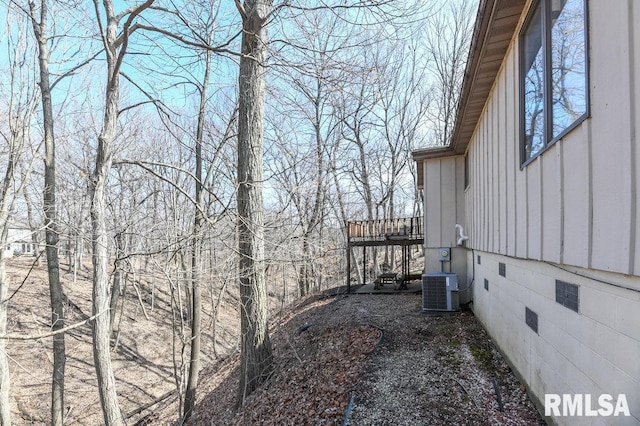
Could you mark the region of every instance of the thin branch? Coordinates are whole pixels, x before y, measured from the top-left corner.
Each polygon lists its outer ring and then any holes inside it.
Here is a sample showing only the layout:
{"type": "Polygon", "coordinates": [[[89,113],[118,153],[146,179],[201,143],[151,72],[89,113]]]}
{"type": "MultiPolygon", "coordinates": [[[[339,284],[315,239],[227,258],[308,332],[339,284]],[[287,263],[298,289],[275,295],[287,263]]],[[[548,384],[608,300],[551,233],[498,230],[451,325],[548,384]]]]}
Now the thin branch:
{"type": "Polygon", "coordinates": [[[129,110],[131,110],[143,105],[150,104],[155,104],[159,101],[155,100],[148,100],[146,101],[141,101],[137,103],[125,107],[118,112],[118,116],[129,110]]]}
{"type": "Polygon", "coordinates": [[[86,60],[68,70],[56,79],[50,86],[50,90],[53,90],[55,86],[65,78],[72,75],[77,71],[85,66],[98,57],[104,50],[100,50],[86,60]]]}
{"type": "MultiPolygon", "coordinates": [[[[140,13],[150,6],[156,0],[147,0],[142,4],[134,8],[130,13],[127,20],[123,26],[123,30],[121,46],[114,68],[114,75],[110,78],[116,79],[119,72],[126,53],[130,31],[130,28],[133,21],[140,13]]],[[[129,10],[129,8],[116,17],[117,20],[121,19],[123,15],[121,15],[129,10]]]]}
{"type": "Polygon", "coordinates": [[[245,9],[240,0],[235,0],[235,4],[241,16],[243,22],[245,22],[247,19],[247,14],[245,9]]]}
{"type": "Polygon", "coordinates": [[[132,31],[139,29],[159,33],[166,36],[187,46],[199,48],[217,53],[224,53],[236,56],[242,56],[239,52],[231,50],[227,48],[241,33],[240,31],[223,44],[214,47],[204,43],[201,43],[186,39],[182,36],[175,34],[170,31],[156,27],[137,23],[133,26],[132,31]]]}
{"type": "MultiPolygon", "coordinates": [[[[154,162],[149,162],[137,160],[122,159],[113,162],[114,165],[121,164],[129,164],[138,166],[159,179],[168,183],[176,189],[193,204],[196,205],[198,210],[209,224],[215,225],[216,221],[212,220],[202,208],[196,202],[193,197],[177,184],[171,180],[163,176],[151,168],[150,166],[157,166],[164,167],[176,170],[186,174],[194,179],[197,179],[192,173],[179,167],[170,164],[154,162]]],[[[217,202],[224,206],[224,203],[212,192],[203,186],[205,190],[214,197],[217,202]]],[[[225,206],[224,211],[228,210],[229,206],[225,206]]]]}
{"type": "Polygon", "coordinates": [[[30,340],[37,340],[57,335],[82,326],[93,320],[104,313],[110,311],[107,309],[85,320],[67,327],[54,331],[37,335],[26,335],[8,334],[0,335],[0,339],[13,340],[19,340],[23,341],[30,340]]]}

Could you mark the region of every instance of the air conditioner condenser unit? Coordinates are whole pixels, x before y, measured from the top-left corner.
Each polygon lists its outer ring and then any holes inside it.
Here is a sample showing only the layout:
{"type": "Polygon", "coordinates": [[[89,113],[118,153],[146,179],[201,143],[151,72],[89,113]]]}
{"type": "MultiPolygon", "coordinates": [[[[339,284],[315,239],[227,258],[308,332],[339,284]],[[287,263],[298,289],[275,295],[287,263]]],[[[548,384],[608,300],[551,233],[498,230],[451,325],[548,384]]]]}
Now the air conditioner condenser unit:
{"type": "Polygon", "coordinates": [[[449,273],[435,272],[422,275],[422,289],[423,311],[457,311],[460,309],[459,304],[459,300],[457,275],[449,273]]]}

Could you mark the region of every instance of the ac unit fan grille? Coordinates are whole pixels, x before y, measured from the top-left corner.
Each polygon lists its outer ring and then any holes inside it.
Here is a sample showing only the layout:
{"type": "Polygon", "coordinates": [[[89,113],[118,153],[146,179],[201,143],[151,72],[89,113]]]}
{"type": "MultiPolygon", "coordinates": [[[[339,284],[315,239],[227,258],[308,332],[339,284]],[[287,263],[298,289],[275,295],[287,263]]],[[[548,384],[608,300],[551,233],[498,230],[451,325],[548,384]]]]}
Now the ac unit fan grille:
{"type": "Polygon", "coordinates": [[[447,276],[425,276],[423,279],[423,308],[433,310],[448,310],[447,295],[447,276]]]}

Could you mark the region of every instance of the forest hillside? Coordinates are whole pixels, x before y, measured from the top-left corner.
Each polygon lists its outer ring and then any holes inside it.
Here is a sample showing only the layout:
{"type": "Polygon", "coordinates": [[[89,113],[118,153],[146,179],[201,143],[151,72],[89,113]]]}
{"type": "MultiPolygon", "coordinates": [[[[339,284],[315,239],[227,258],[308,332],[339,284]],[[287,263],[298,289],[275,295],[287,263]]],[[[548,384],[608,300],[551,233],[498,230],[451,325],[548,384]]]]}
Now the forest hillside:
{"type": "MultiPolygon", "coordinates": [[[[284,308],[278,297],[270,297],[271,325],[275,369],[270,379],[251,396],[240,410],[235,411],[239,371],[237,289],[204,299],[203,367],[198,397],[190,425],[307,424],[340,425],[348,415],[352,426],[380,421],[439,425],[474,423],[526,425],[544,424],[527,394],[471,312],[442,315],[426,315],[421,311],[421,294],[385,295],[344,294],[344,287],[339,286],[296,300],[284,308]],[[215,351],[212,303],[220,307],[215,324],[215,351]]],[[[175,425],[180,419],[181,389],[185,384],[188,339],[170,291],[155,287],[149,277],[137,276],[135,284],[128,283],[118,312],[111,354],[120,403],[127,425],[175,425]]],[[[11,408],[15,424],[49,424],[49,379],[51,375],[51,337],[7,341],[12,383],[11,408]]],[[[66,425],[94,425],[103,423],[93,363],[90,324],[84,324],[68,332],[66,385],[67,399],[66,425]]],[[[9,315],[11,329],[23,337],[41,335],[49,315],[43,263],[34,266],[34,258],[22,256],[8,261],[8,272],[12,279],[9,315]]],[[[74,277],[72,271],[62,274],[70,323],[80,323],[89,318],[91,285],[85,270],[74,277]]]]}

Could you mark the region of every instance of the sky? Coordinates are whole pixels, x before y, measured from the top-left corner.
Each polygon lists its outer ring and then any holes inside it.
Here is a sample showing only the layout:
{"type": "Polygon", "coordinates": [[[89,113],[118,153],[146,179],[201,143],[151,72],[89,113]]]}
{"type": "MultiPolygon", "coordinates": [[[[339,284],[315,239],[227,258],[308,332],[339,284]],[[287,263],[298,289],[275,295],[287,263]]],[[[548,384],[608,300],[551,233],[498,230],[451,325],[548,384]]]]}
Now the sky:
{"type": "MultiPolygon", "coordinates": [[[[147,95],[160,98],[165,106],[186,121],[192,120],[196,110],[197,94],[193,81],[201,79],[203,70],[202,64],[188,52],[158,34],[140,31],[133,36],[123,70],[136,83],[132,84],[122,77],[121,108],[147,100],[147,95]]],[[[101,49],[101,44],[96,36],[95,12],[90,2],[79,2],[81,8],[70,14],[68,9],[53,14],[57,34],[66,35],[55,40],[50,68],[53,74],[59,74],[81,62],[101,49]]],[[[101,55],[97,59],[73,76],[62,81],[54,90],[54,101],[59,111],[82,111],[78,121],[85,127],[97,129],[100,125],[102,97],[105,78],[104,60],[101,55]]],[[[237,57],[214,55],[210,105],[213,119],[225,120],[236,96],[237,74],[237,57]]],[[[19,28],[7,23],[7,0],[0,0],[0,72],[6,72],[8,35],[10,31],[14,36],[33,37],[32,29],[26,24],[19,28]]],[[[239,28],[239,16],[232,1],[223,1],[217,17],[216,37],[218,43],[235,34],[239,28]]],[[[305,21],[304,13],[294,17],[294,12],[289,11],[290,15],[285,19],[278,18],[271,23],[270,36],[274,40],[283,39],[285,34],[291,35],[297,31],[292,23],[296,20],[305,21]]],[[[159,12],[146,10],[139,18],[140,22],[151,25],[156,24],[172,29],[169,22],[160,17],[159,12]]],[[[195,26],[204,15],[195,8],[194,1],[181,3],[181,11],[190,17],[189,22],[195,26]]],[[[361,11],[339,19],[344,28],[355,22],[362,23],[365,18],[361,11]]],[[[137,109],[133,114],[157,117],[155,109],[149,105],[137,109]]],[[[370,29],[366,24],[349,32],[344,38],[345,42],[350,43],[357,39],[355,32],[370,29]]],[[[377,33],[386,37],[399,33],[392,25],[377,33]]],[[[116,0],[114,4],[117,12],[123,10],[133,2],[116,0]]],[[[322,33],[328,29],[321,26],[305,28],[314,37],[313,32],[322,33]]],[[[7,79],[0,79],[0,96],[7,93],[7,79]]],[[[291,48],[282,43],[275,41],[271,48],[285,50],[291,48]]],[[[272,62],[272,72],[277,73],[283,68],[272,62]]],[[[360,57],[356,52],[356,58],[366,66],[365,56],[360,57]]],[[[407,175],[402,182],[410,185],[411,179],[407,175]]],[[[237,50],[237,41],[229,49],[237,50]]],[[[278,98],[272,98],[271,102],[278,103],[278,98]]],[[[163,4],[162,0],[156,0],[156,4],[163,4]]],[[[441,6],[447,2],[440,2],[435,6],[441,6]]],[[[69,132],[74,129],[64,129],[69,132]]]]}

